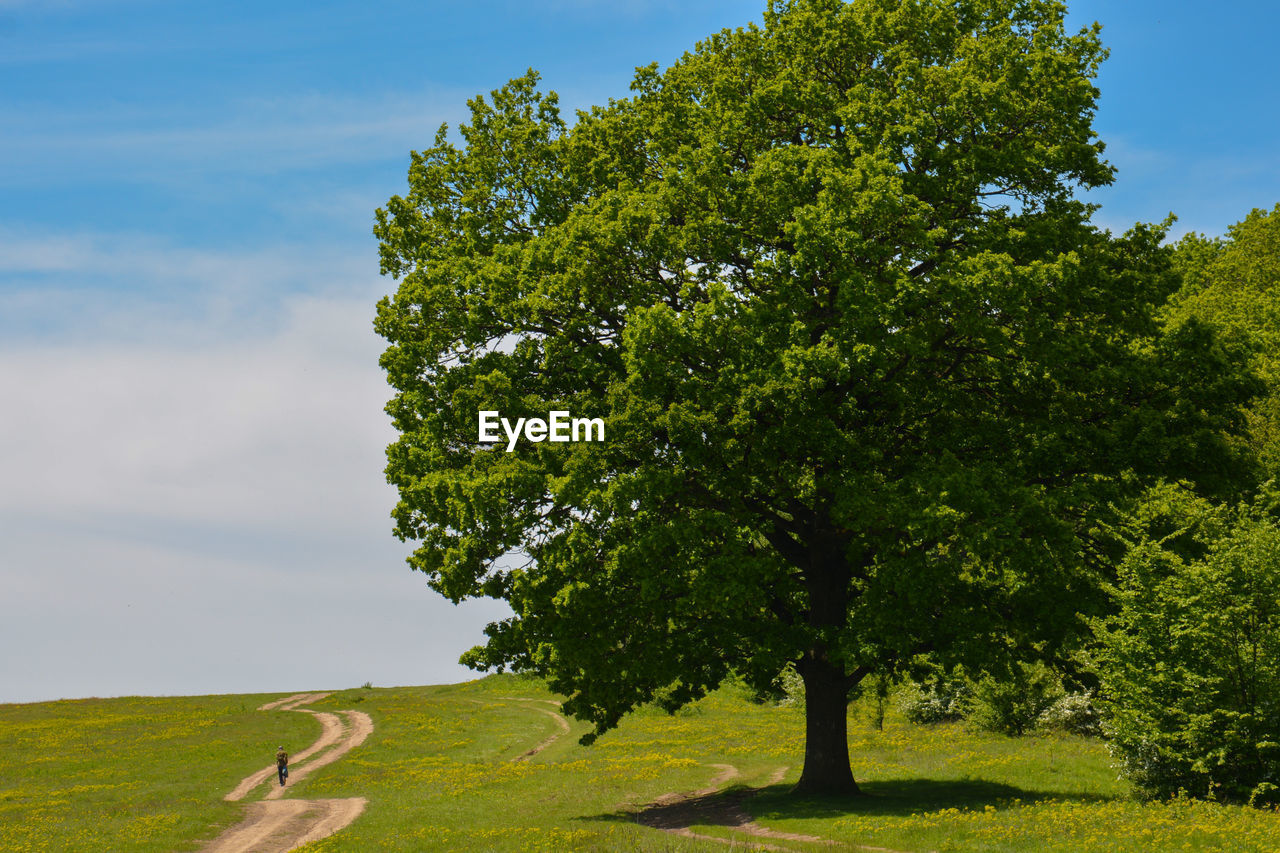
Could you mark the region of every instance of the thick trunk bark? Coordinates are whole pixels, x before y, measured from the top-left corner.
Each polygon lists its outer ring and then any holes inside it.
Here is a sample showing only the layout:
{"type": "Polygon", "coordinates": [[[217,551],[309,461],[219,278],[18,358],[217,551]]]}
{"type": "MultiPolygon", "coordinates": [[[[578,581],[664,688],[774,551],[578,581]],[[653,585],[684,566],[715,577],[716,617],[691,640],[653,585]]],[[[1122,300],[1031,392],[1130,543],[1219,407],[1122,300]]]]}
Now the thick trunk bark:
{"type": "Polygon", "coordinates": [[[853,778],[847,746],[847,710],[848,690],[846,674],[825,659],[825,655],[811,653],[799,667],[805,686],[806,718],[806,743],[803,772],[793,792],[808,795],[856,795],[861,793],[853,778]]]}

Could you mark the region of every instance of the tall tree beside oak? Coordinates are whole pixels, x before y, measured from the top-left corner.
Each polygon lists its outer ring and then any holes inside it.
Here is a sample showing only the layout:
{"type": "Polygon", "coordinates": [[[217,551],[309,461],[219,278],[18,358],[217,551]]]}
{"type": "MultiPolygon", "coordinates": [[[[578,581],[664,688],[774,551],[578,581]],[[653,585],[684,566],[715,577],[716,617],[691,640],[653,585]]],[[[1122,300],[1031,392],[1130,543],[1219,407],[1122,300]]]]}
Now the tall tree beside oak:
{"type": "Polygon", "coordinates": [[[1249,407],[1247,442],[1260,461],[1264,478],[1280,478],[1280,203],[1270,211],[1256,209],[1230,228],[1225,238],[1210,238],[1194,233],[1184,238],[1176,245],[1175,264],[1185,282],[1166,310],[1172,323],[1194,318],[1216,326],[1224,343],[1250,348],[1252,365],[1266,386],[1266,392],[1249,407]]]}
{"type": "MultiPolygon", "coordinates": [[[[1125,524],[1133,544],[1119,566],[1113,611],[1097,621],[1093,658],[1111,718],[1111,743],[1123,771],[1144,795],[1166,797],[1177,793],[1243,800],[1259,805],[1276,802],[1276,776],[1280,763],[1280,678],[1275,659],[1280,640],[1280,602],[1276,597],[1278,525],[1276,484],[1261,486],[1247,477],[1238,484],[1247,501],[1209,502],[1172,483],[1151,488],[1125,524]]],[[[1213,325],[1223,345],[1247,350],[1264,392],[1246,409],[1247,430],[1240,439],[1259,463],[1258,480],[1280,476],[1280,208],[1253,211],[1220,239],[1192,233],[1177,243],[1173,262],[1184,283],[1162,312],[1169,324],[1195,320],[1213,325]]]]}
{"type": "Polygon", "coordinates": [[[377,213],[383,272],[400,279],[396,294],[380,303],[375,327],[390,343],[381,361],[397,394],[387,407],[401,436],[388,450],[397,535],[419,542],[409,562],[448,598],[501,597],[514,609],[464,661],[539,672],[599,734],[641,702],[679,706],[716,687],[731,671],[764,688],[793,662],[806,688],[806,744],[801,792],[856,792],[846,744],[846,701],[867,675],[900,673],[921,652],[977,667],[1062,641],[1078,631],[1111,555],[1095,531],[1108,506],[1154,476],[1227,475],[1222,432],[1233,430],[1247,383],[1195,322],[1163,334],[1153,314],[1177,283],[1159,228],[1139,227],[1120,238],[1095,230],[1073,192],[1112,180],[1091,126],[1101,49],[1098,27],[1067,34],[1062,4],[1043,0],[775,0],[758,26],[713,34],[668,69],[638,68],[631,96],[565,120],[533,72],[470,104],[471,122],[412,158],[408,190],[377,213]],[[512,419],[561,410],[606,420],[604,443],[479,444],[476,413],[483,408],[512,419]]]}

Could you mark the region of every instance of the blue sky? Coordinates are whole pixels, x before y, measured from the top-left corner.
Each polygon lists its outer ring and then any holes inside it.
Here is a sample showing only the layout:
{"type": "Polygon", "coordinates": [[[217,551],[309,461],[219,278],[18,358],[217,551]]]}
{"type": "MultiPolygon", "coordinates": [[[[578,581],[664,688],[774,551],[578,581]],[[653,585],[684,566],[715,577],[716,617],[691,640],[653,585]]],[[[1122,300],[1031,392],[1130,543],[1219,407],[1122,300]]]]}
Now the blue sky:
{"type": "MultiPolygon", "coordinates": [[[[483,602],[454,609],[402,564],[407,547],[392,538],[388,513],[395,495],[382,479],[382,447],[393,437],[380,408],[388,394],[375,360],[382,346],[370,328],[373,304],[393,283],[378,278],[373,209],[403,188],[409,150],[429,146],[436,126],[465,116],[465,101],[534,66],[570,109],[625,95],[635,65],[669,62],[713,30],[758,19],[764,1],[556,0],[545,2],[152,2],[137,0],[0,0],[0,644],[0,702],[131,693],[238,692],[451,681],[470,676],[455,660],[503,608],[483,602]]],[[[1221,233],[1251,209],[1280,203],[1280,73],[1270,51],[1280,15],[1265,3],[1180,4],[1072,3],[1072,26],[1100,19],[1111,55],[1098,80],[1102,95],[1097,127],[1119,172],[1116,186],[1094,193],[1100,223],[1115,228],[1177,212],[1177,232],[1221,233]]]]}

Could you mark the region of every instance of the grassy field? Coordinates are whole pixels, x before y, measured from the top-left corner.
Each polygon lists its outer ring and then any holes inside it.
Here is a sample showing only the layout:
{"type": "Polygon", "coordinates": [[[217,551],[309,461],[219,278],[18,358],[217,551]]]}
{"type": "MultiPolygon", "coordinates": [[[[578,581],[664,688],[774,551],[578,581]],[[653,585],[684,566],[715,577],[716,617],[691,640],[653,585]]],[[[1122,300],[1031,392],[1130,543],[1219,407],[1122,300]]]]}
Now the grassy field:
{"type": "Polygon", "coordinates": [[[239,819],[240,807],[221,800],[242,778],[272,762],[270,750],[280,743],[310,743],[321,727],[309,715],[264,713],[254,710],[273,696],[230,696],[94,699],[0,706],[0,851],[167,851],[195,848],[194,840],[210,838],[239,819]]]}
{"type": "MultiPolygon", "coordinates": [[[[974,733],[962,725],[914,726],[890,712],[882,732],[871,727],[867,708],[851,707],[851,748],[855,773],[869,796],[852,801],[794,800],[785,793],[798,776],[804,723],[792,708],[756,705],[729,688],[674,717],[643,710],[589,749],[576,744],[581,725],[529,761],[511,761],[559,730],[542,700],[554,699],[535,683],[505,675],[456,686],[340,690],[311,709],[362,709],[374,718],[374,734],[351,754],[298,783],[292,797],[368,797],[367,812],[340,834],[306,846],[307,853],[449,850],[725,850],[725,844],[676,836],[637,824],[634,814],[663,793],[701,789],[730,764],[739,772],[729,785],[764,789],[741,804],[766,828],[830,839],[845,847],[871,845],[899,850],[1082,851],[1219,850],[1280,850],[1280,813],[1194,802],[1142,803],[1130,799],[1099,741],[1067,736],[1012,738],[974,733]],[[784,766],[781,784],[767,783],[784,766]]],[[[192,851],[238,819],[242,808],[221,799],[241,778],[269,763],[278,742],[298,751],[317,737],[320,727],[311,715],[253,710],[278,695],[150,699],[132,698],[0,706],[0,851],[192,851]]],[[[750,838],[723,826],[697,826],[698,834],[736,840],[740,850],[750,838]]],[[[830,846],[793,841],[768,841],[791,850],[823,850],[830,846]]]]}

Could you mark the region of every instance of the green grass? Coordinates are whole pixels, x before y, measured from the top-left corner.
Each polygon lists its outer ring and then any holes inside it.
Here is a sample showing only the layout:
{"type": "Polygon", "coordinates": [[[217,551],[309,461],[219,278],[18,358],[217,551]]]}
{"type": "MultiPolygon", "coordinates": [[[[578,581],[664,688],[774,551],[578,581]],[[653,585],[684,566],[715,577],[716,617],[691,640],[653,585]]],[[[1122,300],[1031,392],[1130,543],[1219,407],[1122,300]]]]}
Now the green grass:
{"type": "MultiPolygon", "coordinates": [[[[1142,803],[1129,798],[1100,741],[1065,736],[1013,738],[971,732],[961,725],[914,726],[890,712],[883,731],[872,729],[866,709],[851,708],[851,749],[855,773],[868,796],[847,801],[798,800],[785,793],[801,769],[803,721],[795,709],[752,704],[736,691],[726,689],[673,718],[655,710],[639,711],[589,749],[575,743],[582,725],[528,762],[510,761],[558,730],[536,700],[553,698],[534,682],[505,675],[454,686],[344,690],[309,707],[317,710],[355,708],[371,714],[376,729],[363,746],[294,786],[292,797],[367,797],[368,809],[339,835],[306,846],[306,853],[453,850],[726,850],[726,845],[669,835],[635,823],[634,812],[663,793],[704,788],[718,771],[710,764],[733,764],[742,774],[732,784],[765,790],[743,802],[758,822],[773,829],[901,850],[1065,851],[1274,850],[1280,847],[1280,813],[1190,802],[1142,803]],[[788,767],[781,785],[766,782],[779,767],[788,767]]],[[[297,753],[315,738],[320,727],[310,715],[252,710],[275,696],[124,699],[0,706],[0,850],[192,850],[238,819],[241,807],[220,800],[241,778],[269,763],[277,742],[297,753]]],[[[695,831],[728,839],[734,834],[724,826],[705,826],[695,831]]],[[[832,848],[797,842],[772,842],[798,851],[832,848]]]]}
{"type": "Polygon", "coordinates": [[[308,715],[258,712],[254,709],[278,695],[92,699],[0,706],[0,849],[6,853],[33,851],[169,851],[191,848],[239,819],[240,807],[221,800],[242,778],[270,764],[279,743],[310,743],[320,734],[320,724],[308,715]]]}

